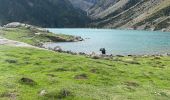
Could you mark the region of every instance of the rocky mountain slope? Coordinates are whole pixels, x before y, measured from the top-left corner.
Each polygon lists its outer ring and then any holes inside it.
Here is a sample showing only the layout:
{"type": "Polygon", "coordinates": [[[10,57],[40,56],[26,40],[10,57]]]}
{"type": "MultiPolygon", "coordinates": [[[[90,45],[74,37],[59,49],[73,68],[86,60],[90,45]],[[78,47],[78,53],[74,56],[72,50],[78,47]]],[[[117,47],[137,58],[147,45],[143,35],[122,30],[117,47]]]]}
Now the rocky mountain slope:
{"type": "MultiPolygon", "coordinates": [[[[90,16],[92,15],[92,17],[96,19],[91,25],[91,27],[96,27],[113,28],[130,29],[155,30],[170,31],[170,1],[168,0],[117,0],[117,1],[115,0],[115,2],[111,4],[109,3],[112,6],[107,6],[103,11],[95,10],[93,12],[90,16]]],[[[101,4],[103,5],[108,4],[107,0],[106,0],[101,4]]],[[[97,9],[101,9],[102,6],[98,6],[97,9]]],[[[91,8],[94,9],[93,7],[91,8]]]]}
{"type": "Polygon", "coordinates": [[[81,9],[82,5],[87,5],[83,2],[90,2],[90,8],[88,5],[88,9],[84,10],[85,11],[86,11],[89,17],[93,19],[93,23],[90,24],[90,27],[110,28],[132,29],[151,30],[155,30],[170,31],[170,1],[168,0],[94,0],[96,1],[92,3],[88,0],[78,0],[80,1],[76,4],[81,6],[81,7],[78,7],[81,9]]]}
{"type": "Polygon", "coordinates": [[[89,20],[86,15],[86,14],[74,8],[71,3],[67,0],[0,0],[0,25],[9,23],[10,22],[21,22],[36,25],[44,27],[84,27],[88,21],[89,20]]]}
{"type": "Polygon", "coordinates": [[[88,14],[91,18],[96,19],[106,15],[109,13],[114,12],[114,6],[118,6],[117,5],[116,3],[120,0],[99,0],[88,10],[88,14]]]}

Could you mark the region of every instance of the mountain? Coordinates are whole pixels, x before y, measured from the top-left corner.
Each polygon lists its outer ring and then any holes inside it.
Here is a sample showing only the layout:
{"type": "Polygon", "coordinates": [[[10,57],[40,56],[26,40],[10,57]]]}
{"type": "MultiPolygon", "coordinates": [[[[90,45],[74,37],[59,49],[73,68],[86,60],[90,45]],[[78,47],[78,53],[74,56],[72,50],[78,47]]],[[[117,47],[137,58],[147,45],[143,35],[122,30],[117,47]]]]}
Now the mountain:
{"type": "MultiPolygon", "coordinates": [[[[85,11],[92,20],[93,18],[93,22],[88,26],[91,27],[108,28],[112,28],[131,29],[150,30],[161,30],[170,31],[170,1],[168,0],[95,0],[95,2],[91,2],[91,0],[79,0],[79,2],[73,3],[74,7],[79,8],[85,11]],[[82,5],[86,5],[89,4],[90,2],[90,6],[89,6],[84,10],[82,5]],[[80,6],[75,6],[78,5],[80,6]]],[[[76,1],[74,0],[69,0],[72,1],[76,1]]]]}
{"type": "Polygon", "coordinates": [[[113,28],[130,29],[150,30],[161,30],[170,31],[170,4],[169,0],[114,0],[104,0],[106,1],[100,0],[102,1],[101,5],[97,4],[96,4],[88,11],[93,12],[89,15],[94,19],[95,19],[91,25],[91,27],[113,28]],[[102,7],[104,6],[102,5],[106,5],[111,1],[114,3],[111,3],[107,6],[102,7]]]}
{"type": "Polygon", "coordinates": [[[86,15],[86,13],[85,13],[80,10],[74,8],[71,3],[67,0],[0,0],[0,25],[6,24],[10,22],[19,22],[36,25],[44,27],[85,27],[85,26],[89,20],[89,19],[86,15]]]}
{"type": "Polygon", "coordinates": [[[11,22],[19,22],[36,25],[44,27],[88,27],[109,28],[132,29],[149,30],[157,30],[170,31],[170,4],[169,0],[0,0],[0,25],[5,24],[11,22]]]}

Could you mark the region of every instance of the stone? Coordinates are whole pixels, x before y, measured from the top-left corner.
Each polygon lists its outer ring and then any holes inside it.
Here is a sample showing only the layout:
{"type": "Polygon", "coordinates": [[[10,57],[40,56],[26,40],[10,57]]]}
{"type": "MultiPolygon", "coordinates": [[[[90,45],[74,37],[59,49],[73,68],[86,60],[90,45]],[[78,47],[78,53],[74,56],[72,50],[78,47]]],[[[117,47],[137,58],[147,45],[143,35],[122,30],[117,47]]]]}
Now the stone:
{"type": "Polygon", "coordinates": [[[28,85],[35,85],[37,83],[35,81],[29,78],[22,78],[20,79],[21,83],[28,85]]]}
{"type": "Polygon", "coordinates": [[[5,28],[14,28],[22,26],[21,25],[21,23],[17,22],[14,22],[10,23],[6,24],[8,25],[4,25],[5,28]]]}
{"type": "Polygon", "coordinates": [[[87,55],[83,52],[79,52],[79,55],[87,55]]]}
{"type": "Polygon", "coordinates": [[[43,91],[40,91],[39,95],[41,96],[45,96],[47,93],[47,91],[45,90],[41,90],[43,91]]]}
{"type": "Polygon", "coordinates": [[[58,52],[62,52],[62,50],[60,46],[56,46],[56,48],[55,46],[53,50],[58,52]]]}
{"type": "Polygon", "coordinates": [[[83,38],[79,36],[76,36],[74,41],[83,41],[83,38]]]}

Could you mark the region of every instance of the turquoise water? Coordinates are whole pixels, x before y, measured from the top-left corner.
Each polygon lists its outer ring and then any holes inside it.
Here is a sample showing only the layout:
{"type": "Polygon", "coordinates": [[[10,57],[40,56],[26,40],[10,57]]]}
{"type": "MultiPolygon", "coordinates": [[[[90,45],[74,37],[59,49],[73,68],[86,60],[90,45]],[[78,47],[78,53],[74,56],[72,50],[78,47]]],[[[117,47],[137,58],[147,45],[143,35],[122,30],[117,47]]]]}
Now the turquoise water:
{"type": "Polygon", "coordinates": [[[51,47],[59,46],[64,50],[70,50],[76,52],[82,52],[89,53],[93,52],[100,53],[99,50],[101,48],[106,48],[108,54],[113,54],[118,55],[116,54],[126,55],[130,54],[134,55],[153,54],[159,54],[170,53],[170,32],[160,32],[144,31],[124,30],[103,29],[102,29],[49,29],[49,31],[56,33],[66,34],[71,35],[80,36],[85,39],[85,41],[77,42],[68,42],[54,43],[47,45],[51,47]]]}

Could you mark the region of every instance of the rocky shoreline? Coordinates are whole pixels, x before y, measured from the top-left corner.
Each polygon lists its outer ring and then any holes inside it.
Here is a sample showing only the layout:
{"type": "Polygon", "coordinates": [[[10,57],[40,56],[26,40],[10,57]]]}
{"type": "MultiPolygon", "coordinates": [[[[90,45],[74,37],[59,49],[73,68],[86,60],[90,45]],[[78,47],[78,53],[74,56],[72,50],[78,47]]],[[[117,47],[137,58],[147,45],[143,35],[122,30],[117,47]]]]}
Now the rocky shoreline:
{"type": "Polygon", "coordinates": [[[170,56],[170,54],[168,53],[164,54],[160,54],[148,55],[115,55],[111,54],[109,55],[105,54],[107,55],[101,54],[97,54],[94,52],[93,52],[90,54],[89,54],[82,52],[78,52],[78,53],[68,50],[70,51],[64,50],[62,50],[60,46],[57,46],[53,48],[49,48],[43,46],[39,48],[42,48],[56,52],[63,53],[65,53],[73,55],[80,55],[88,57],[94,59],[104,59],[109,60],[114,58],[115,57],[141,57],[145,58],[150,57],[159,57],[157,58],[161,57],[170,56]]]}

